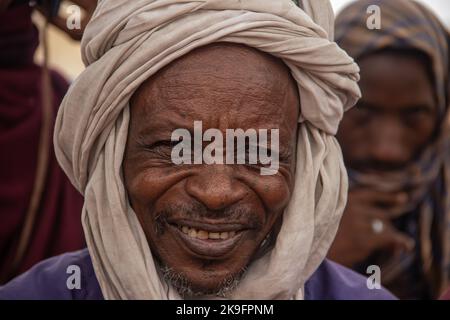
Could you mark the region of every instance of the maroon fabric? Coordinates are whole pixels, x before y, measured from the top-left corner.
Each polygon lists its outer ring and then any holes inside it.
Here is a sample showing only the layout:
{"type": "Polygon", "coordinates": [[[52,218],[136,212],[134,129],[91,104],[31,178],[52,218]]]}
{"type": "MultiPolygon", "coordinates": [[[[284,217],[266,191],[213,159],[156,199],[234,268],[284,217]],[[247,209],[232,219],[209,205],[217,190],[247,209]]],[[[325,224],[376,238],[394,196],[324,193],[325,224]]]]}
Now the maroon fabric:
{"type": "MultiPolygon", "coordinates": [[[[10,268],[11,260],[15,253],[19,236],[21,232],[32,191],[36,172],[38,146],[42,120],[41,85],[41,68],[33,63],[33,55],[38,42],[38,36],[35,28],[31,22],[31,9],[27,6],[19,6],[0,14],[0,218],[0,275],[10,268]]],[[[85,245],[81,224],[81,211],[83,200],[81,196],[72,186],[58,165],[51,144],[48,173],[43,195],[34,227],[29,247],[17,273],[22,273],[38,262],[48,257],[65,252],[80,249],[85,245]]],[[[51,72],[55,117],[59,105],[68,87],[67,82],[57,73],[51,72]]]]}
{"type": "Polygon", "coordinates": [[[443,295],[442,296],[440,299],[441,300],[450,300],[450,287],[447,292],[443,295]]]}

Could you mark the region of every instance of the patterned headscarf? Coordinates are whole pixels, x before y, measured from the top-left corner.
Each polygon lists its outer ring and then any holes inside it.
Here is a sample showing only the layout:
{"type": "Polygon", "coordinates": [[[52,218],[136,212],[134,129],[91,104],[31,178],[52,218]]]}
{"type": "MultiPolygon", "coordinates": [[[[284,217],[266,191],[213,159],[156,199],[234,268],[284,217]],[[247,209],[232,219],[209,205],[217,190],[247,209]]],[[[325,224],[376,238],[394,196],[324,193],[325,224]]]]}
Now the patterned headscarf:
{"type": "Polygon", "coordinates": [[[435,297],[446,283],[449,276],[449,257],[450,253],[449,222],[450,208],[449,191],[450,187],[449,166],[449,135],[446,117],[449,108],[449,53],[448,34],[437,18],[427,9],[415,1],[405,0],[361,0],[353,3],[343,10],[336,20],[336,42],[357,61],[363,57],[384,49],[408,49],[421,51],[430,58],[438,106],[438,118],[440,119],[438,135],[425,149],[418,158],[413,161],[406,167],[396,172],[376,176],[359,173],[348,168],[351,186],[366,186],[378,191],[391,192],[410,190],[410,201],[404,206],[396,209],[404,213],[414,211],[417,215],[411,215],[411,222],[417,230],[413,235],[418,245],[414,254],[402,256],[399,260],[390,261],[384,269],[386,285],[393,279],[408,272],[415,261],[420,261],[421,274],[428,286],[429,296],[435,297]],[[368,14],[366,9],[375,4],[381,9],[381,28],[370,30],[367,25],[368,14]]]}

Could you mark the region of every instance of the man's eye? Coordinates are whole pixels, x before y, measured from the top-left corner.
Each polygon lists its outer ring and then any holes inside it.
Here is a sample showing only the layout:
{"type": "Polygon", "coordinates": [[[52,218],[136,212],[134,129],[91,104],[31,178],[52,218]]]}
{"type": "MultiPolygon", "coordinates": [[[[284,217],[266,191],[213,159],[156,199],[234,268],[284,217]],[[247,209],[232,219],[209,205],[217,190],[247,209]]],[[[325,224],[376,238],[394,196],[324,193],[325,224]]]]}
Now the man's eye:
{"type": "Polygon", "coordinates": [[[417,106],[419,107],[409,108],[403,112],[402,116],[404,120],[404,122],[410,126],[415,126],[420,124],[427,120],[433,116],[432,110],[429,108],[417,106]]]}
{"type": "Polygon", "coordinates": [[[423,107],[418,106],[418,107],[409,108],[406,110],[405,111],[406,114],[415,115],[421,115],[430,114],[431,112],[431,110],[429,108],[423,107]]]}
{"type": "Polygon", "coordinates": [[[169,156],[172,149],[176,144],[178,142],[175,142],[168,140],[166,141],[159,141],[149,145],[146,145],[145,148],[148,151],[160,154],[164,154],[164,156],[167,152],[169,154],[169,156]]]}
{"type": "Polygon", "coordinates": [[[350,116],[352,120],[353,118],[353,122],[357,123],[359,126],[367,124],[371,119],[372,113],[369,108],[364,107],[364,105],[361,105],[357,104],[354,108],[349,111],[349,118],[350,116]]]}

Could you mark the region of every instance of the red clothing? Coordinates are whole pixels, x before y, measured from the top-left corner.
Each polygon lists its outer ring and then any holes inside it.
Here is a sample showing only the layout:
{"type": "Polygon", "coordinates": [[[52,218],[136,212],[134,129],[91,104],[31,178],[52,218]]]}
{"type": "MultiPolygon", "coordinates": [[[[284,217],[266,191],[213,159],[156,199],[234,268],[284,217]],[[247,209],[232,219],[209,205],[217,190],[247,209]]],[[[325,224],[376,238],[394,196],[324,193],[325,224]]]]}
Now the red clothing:
{"type": "MultiPolygon", "coordinates": [[[[24,222],[35,180],[38,149],[42,119],[42,68],[33,63],[33,58],[38,42],[38,33],[31,21],[31,9],[27,6],[17,6],[0,14],[0,191],[0,281],[6,281],[5,276],[10,278],[25,271],[41,260],[68,251],[78,250],[84,246],[84,240],[81,224],[81,211],[83,199],[70,183],[56,161],[52,143],[49,149],[49,159],[45,185],[28,245],[24,256],[18,268],[11,275],[11,262],[17,251],[17,246],[24,222]]],[[[54,113],[53,120],[55,119],[58,107],[68,87],[68,83],[57,73],[51,72],[54,113]]]]}
{"type": "Polygon", "coordinates": [[[440,300],[450,300],[450,287],[447,292],[443,295],[441,296],[440,300]]]}

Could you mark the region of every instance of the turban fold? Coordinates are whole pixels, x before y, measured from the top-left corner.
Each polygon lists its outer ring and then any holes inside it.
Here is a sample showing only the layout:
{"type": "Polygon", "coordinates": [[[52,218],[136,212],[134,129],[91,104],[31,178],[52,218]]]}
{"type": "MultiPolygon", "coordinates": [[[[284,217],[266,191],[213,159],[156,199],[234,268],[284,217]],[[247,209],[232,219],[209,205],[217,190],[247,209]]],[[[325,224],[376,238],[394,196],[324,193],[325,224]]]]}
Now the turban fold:
{"type": "Polygon", "coordinates": [[[300,91],[301,106],[297,142],[297,160],[293,195],[283,215],[283,223],[273,248],[264,255],[251,263],[238,286],[228,297],[234,299],[279,299],[302,298],[302,286],[323,260],[335,235],[346,200],[347,179],[340,148],[334,136],[344,111],[354,105],[360,95],[357,83],[359,69],[352,59],[332,41],[333,13],[328,0],[302,1],[302,10],[290,0],[267,1],[256,0],[177,0],[101,0],[82,40],[82,54],[86,69],[74,82],[64,100],[58,116],[54,138],[56,152],[59,162],[73,183],[85,197],[82,219],[88,246],[103,295],[108,299],[180,299],[176,291],[161,279],[143,231],[129,203],[123,181],[122,164],[129,123],[129,99],[141,84],[163,67],[194,49],[215,42],[227,42],[247,45],[282,59],[290,69],[300,91]]]}

